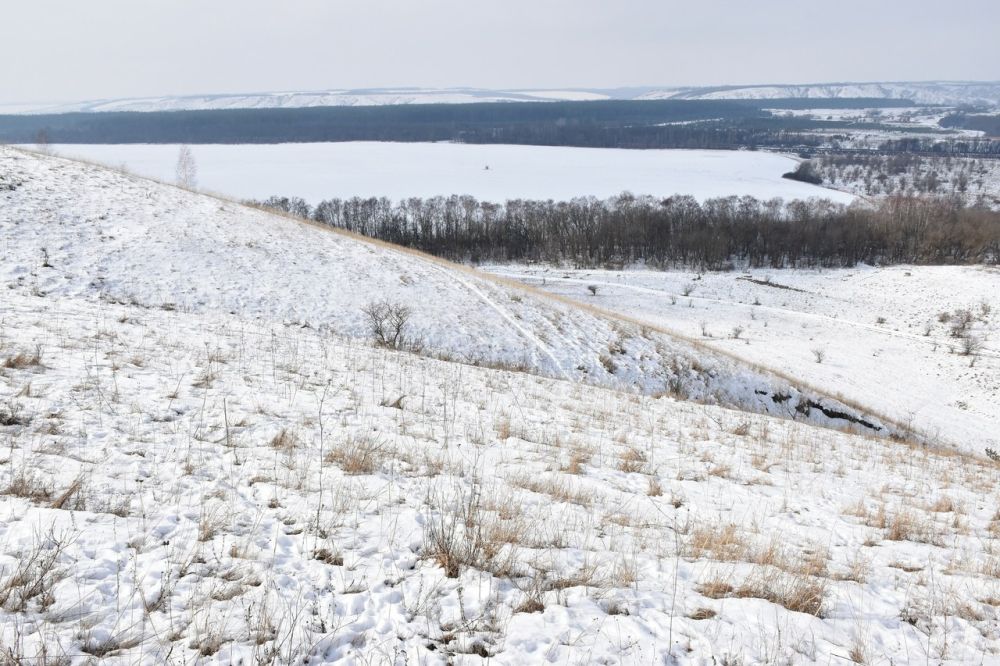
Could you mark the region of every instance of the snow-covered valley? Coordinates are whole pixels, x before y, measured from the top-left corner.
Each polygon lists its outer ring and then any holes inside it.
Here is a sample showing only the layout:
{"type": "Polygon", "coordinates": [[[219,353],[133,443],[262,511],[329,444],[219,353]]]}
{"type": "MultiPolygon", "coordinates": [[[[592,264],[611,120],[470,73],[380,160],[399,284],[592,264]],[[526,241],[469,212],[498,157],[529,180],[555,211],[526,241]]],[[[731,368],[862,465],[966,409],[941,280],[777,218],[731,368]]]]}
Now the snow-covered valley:
{"type": "MultiPolygon", "coordinates": [[[[898,403],[855,396],[812,366],[850,377],[851,352],[821,320],[849,319],[868,306],[886,317],[883,347],[923,336],[915,315],[980,305],[994,274],[964,268],[935,278],[863,271],[843,276],[841,311],[804,272],[788,291],[784,272],[750,284],[710,275],[605,275],[549,272],[540,288],[564,291],[571,299],[387,245],[92,165],[2,148],[0,162],[0,642],[10,663],[110,664],[761,663],[991,663],[1000,658],[1000,554],[996,463],[907,435],[904,420],[878,416],[898,403]],[[393,351],[373,346],[364,307],[382,299],[410,307],[409,343],[393,351]],[[921,303],[918,289],[891,308],[877,299],[904,279],[963,284],[962,302],[921,303]],[[776,345],[757,325],[791,339],[793,321],[803,341],[789,346],[788,362],[767,356],[741,361],[745,349],[776,345]],[[673,280],[678,281],[676,305],[639,298],[673,280]],[[821,336],[829,357],[820,365],[808,358],[806,336],[821,336]],[[710,339],[689,327],[710,316],[710,339]],[[738,323],[746,328],[730,340],[719,339],[738,323]]],[[[986,342],[970,375],[957,375],[970,359],[939,350],[941,367],[964,388],[995,375],[995,314],[971,324],[986,342]]],[[[978,393],[968,409],[986,433],[997,418],[978,393]]],[[[946,346],[944,323],[934,321],[930,338],[946,346]]],[[[857,334],[850,344],[862,348],[874,339],[857,334]]]]}
{"type": "Polygon", "coordinates": [[[912,266],[826,270],[785,270],[713,273],[645,270],[577,270],[547,267],[495,266],[487,270],[634,317],[702,340],[707,345],[750,361],[794,375],[835,394],[862,403],[909,424],[940,443],[973,452],[1000,446],[1000,316],[996,288],[1000,281],[997,267],[954,267],[912,266]],[[963,325],[969,315],[966,338],[956,335],[958,325],[963,325]]]}

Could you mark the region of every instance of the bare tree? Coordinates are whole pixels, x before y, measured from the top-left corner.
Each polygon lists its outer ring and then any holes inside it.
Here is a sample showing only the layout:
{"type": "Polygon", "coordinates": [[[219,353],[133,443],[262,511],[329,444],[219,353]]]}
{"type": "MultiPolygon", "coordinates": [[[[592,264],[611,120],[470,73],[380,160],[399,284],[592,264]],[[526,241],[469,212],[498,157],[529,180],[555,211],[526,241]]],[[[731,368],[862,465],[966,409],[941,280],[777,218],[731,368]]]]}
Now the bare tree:
{"type": "Polygon", "coordinates": [[[52,150],[50,144],[49,135],[46,129],[40,129],[37,133],[35,139],[36,148],[37,152],[44,154],[52,154],[52,150]]]}
{"type": "Polygon", "coordinates": [[[379,346],[395,349],[401,349],[406,343],[406,329],[411,312],[410,308],[404,305],[385,301],[370,303],[361,310],[366,317],[371,335],[379,346]]]}
{"type": "Polygon", "coordinates": [[[192,152],[189,146],[181,145],[176,166],[176,181],[178,185],[187,189],[194,189],[197,185],[197,166],[192,152]]]}

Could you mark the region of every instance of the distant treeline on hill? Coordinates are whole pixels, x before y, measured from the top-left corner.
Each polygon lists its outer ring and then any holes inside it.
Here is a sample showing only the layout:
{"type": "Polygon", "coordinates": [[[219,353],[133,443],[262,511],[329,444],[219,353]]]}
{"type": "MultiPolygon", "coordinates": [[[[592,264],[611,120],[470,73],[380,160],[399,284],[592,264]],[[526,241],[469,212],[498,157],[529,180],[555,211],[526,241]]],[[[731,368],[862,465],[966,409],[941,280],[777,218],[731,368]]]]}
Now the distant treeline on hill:
{"type": "MultiPolygon", "coordinates": [[[[770,110],[821,108],[893,107],[910,105],[906,100],[847,99],[799,100],[617,100],[582,102],[550,102],[447,104],[279,109],[242,109],[195,111],[82,113],[0,116],[0,143],[42,142],[80,144],[174,143],[207,144],[364,141],[447,141],[565,146],[637,148],[776,148],[801,151],[818,145],[825,139],[809,130],[882,129],[876,121],[853,122],[782,116],[770,110]]],[[[933,129],[913,127],[908,132],[926,132],[932,137],[933,129]]]]}
{"type": "Polygon", "coordinates": [[[700,203],[688,195],[668,198],[638,197],[626,193],[610,199],[580,198],[565,202],[513,200],[500,204],[479,201],[469,196],[415,198],[394,202],[386,198],[331,199],[311,208],[302,199],[277,197],[253,203],[454,260],[478,262],[536,261],[569,262],[584,268],[638,262],[713,270],[744,264],[753,267],[845,267],[860,264],[945,264],[1000,263],[1000,212],[964,207],[955,201],[900,197],[887,199],[875,207],[843,206],[824,200],[784,202],[780,200],[762,201],[749,197],[718,198],[700,203]]]}

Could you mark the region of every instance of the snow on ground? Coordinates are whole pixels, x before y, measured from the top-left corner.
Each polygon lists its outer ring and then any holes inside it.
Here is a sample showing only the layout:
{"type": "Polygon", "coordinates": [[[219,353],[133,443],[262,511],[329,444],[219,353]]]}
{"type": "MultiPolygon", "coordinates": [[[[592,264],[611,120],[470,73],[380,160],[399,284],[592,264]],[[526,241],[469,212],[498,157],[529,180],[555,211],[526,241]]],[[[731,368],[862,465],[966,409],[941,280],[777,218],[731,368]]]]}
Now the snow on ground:
{"type": "Polygon", "coordinates": [[[617,270],[567,270],[543,267],[500,266],[487,269],[688,335],[699,337],[709,346],[799,377],[836,395],[859,402],[912,425],[941,442],[981,454],[985,446],[1000,448],[1000,406],[1000,267],[903,267],[826,270],[770,270],[697,274],[689,271],[617,270]],[[965,340],[953,336],[959,309],[971,313],[970,337],[983,345],[972,355],[965,355],[965,340]],[[599,288],[596,296],[589,294],[589,284],[599,288]]]}
{"type": "MultiPolygon", "coordinates": [[[[0,163],[0,284],[58,297],[84,298],[187,311],[217,311],[297,325],[336,335],[370,338],[370,322],[363,309],[382,300],[411,308],[406,334],[425,353],[476,363],[521,368],[552,376],[652,393],[670,391],[696,399],[788,416],[852,425],[829,411],[842,412],[844,407],[813,388],[704,350],[689,341],[526,290],[517,283],[505,284],[473,270],[322,227],[95,166],[60,158],[2,149],[0,163]],[[805,405],[819,400],[829,409],[825,412],[805,405]]],[[[866,418],[884,435],[899,427],[871,415],[866,418]]]]}
{"type": "MultiPolygon", "coordinates": [[[[465,193],[490,202],[517,198],[566,200],[579,196],[610,197],[625,191],[662,196],[685,194],[701,199],[734,195],[750,195],[761,199],[822,197],[849,204],[853,195],[781,178],[782,174],[795,169],[797,162],[791,158],[764,152],[738,151],[642,150],[438,143],[337,142],[330,143],[261,145],[193,145],[201,187],[240,199],[262,199],[272,195],[299,196],[312,203],[331,198],[385,196],[394,199],[465,193]]],[[[141,175],[173,181],[179,148],[174,145],[60,145],[53,148],[65,156],[81,157],[116,167],[123,165],[141,175]]]]}
{"type": "Polygon", "coordinates": [[[898,441],[854,436],[793,421],[568,381],[566,376],[618,386],[680,378],[681,384],[753,394],[763,406],[800,402],[749,369],[675,338],[416,255],[100,168],[6,149],[0,151],[0,641],[11,663],[217,664],[672,663],[984,663],[998,661],[1000,589],[996,464],[898,441]],[[406,300],[427,344],[412,353],[371,348],[356,310],[374,295],[406,300]],[[430,352],[463,360],[486,359],[549,374],[554,378],[427,357],[430,352]],[[652,370],[680,364],[677,376],[652,370]]]}
{"type": "Polygon", "coordinates": [[[225,314],[122,305],[15,287],[4,291],[0,333],[0,641],[15,663],[119,664],[214,663],[472,664],[797,663],[997,663],[1000,596],[997,506],[998,469],[994,464],[884,440],[871,440],[766,417],[380,350],[307,328],[225,314]]]}

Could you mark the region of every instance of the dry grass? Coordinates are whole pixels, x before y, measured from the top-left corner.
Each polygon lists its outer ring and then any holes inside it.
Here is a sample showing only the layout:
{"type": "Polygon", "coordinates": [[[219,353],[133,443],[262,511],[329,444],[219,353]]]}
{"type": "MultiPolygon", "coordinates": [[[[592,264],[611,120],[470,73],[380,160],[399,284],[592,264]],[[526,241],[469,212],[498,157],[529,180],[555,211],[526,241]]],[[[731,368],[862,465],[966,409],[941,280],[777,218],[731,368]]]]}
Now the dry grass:
{"type": "Polygon", "coordinates": [[[579,488],[569,480],[551,476],[534,477],[526,474],[518,474],[507,479],[513,485],[534,492],[547,495],[558,501],[588,507],[593,505],[595,500],[595,493],[590,490],[579,488]]]}
{"type": "Polygon", "coordinates": [[[699,607],[686,616],[690,619],[698,621],[703,620],[708,620],[714,618],[717,614],[715,610],[705,607],[699,607]]]}
{"type": "Polygon", "coordinates": [[[33,352],[19,352],[6,358],[2,364],[5,369],[18,369],[39,368],[43,367],[42,360],[42,352],[40,346],[36,346],[33,352]]]}
{"type": "Polygon", "coordinates": [[[640,450],[633,448],[626,448],[619,459],[618,469],[627,473],[637,473],[644,470],[647,460],[647,456],[640,450]]]}
{"type": "Polygon", "coordinates": [[[804,613],[818,617],[823,617],[825,599],[829,591],[829,582],[824,579],[806,575],[792,574],[768,567],[757,567],[734,592],[733,596],[741,598],[753,597],[763,599],[781,606],[791,611],[804,613]]]}
{"type": "Polygon", "coordinates": [[[298,436],[293,432],[283,427],[278,433],[273,436],[269,443],[272,448],[279,450],[293,450],[298,444],[298,436]]]}
{"type": "Polygon", "coordinates": [[[736,561],[745,560],[750,550],[750,546],[735,524],[729,523],[722,525],[708,526],[704,525],[696,527],[691,531],[687,539],[684,550],[684,556],[692,560],[709,558],[719,561],[736,561]]]}
{"type": "Polygon", "coordinates": [[[65,577],[65,572],[59,567],[59,559],[70,542],[66,537],[51,533],[37,537],[33,546],[17,554],[17,563],[9,574],[0,580],[0,608],[11,613],[23,613],[33,606],[43,610],[54,604],[53,587],[65,577]]]}
{"type": "Polygon", "coordinates": [[[346,475],[368,475],[376,473],[391,454],[391,449],[385,442],[369,435],[357,435],[343,440],[332,449],[325,458],[326,462],[336,464],[346,475]]]}

